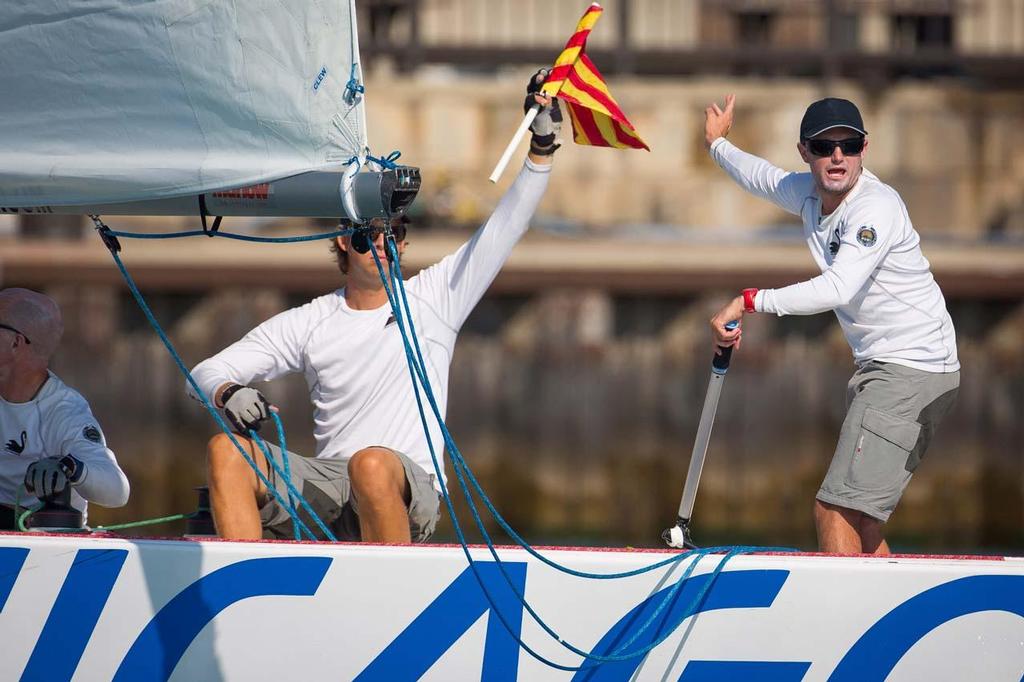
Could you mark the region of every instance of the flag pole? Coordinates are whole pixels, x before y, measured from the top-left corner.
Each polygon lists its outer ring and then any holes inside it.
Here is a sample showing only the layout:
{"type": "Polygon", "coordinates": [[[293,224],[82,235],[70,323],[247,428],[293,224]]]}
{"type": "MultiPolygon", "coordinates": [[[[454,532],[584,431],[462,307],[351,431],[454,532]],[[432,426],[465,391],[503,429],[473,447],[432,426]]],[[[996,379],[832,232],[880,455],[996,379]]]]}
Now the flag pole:
{"type": "Polygon", "coordinates": [[[496,183],[506,168],[515,150],[518,146],[536,117],[540,110],[540,104],[534,104],[526,113],[522,121],[491,174],[489,178],[490,182],[496,183]]]}

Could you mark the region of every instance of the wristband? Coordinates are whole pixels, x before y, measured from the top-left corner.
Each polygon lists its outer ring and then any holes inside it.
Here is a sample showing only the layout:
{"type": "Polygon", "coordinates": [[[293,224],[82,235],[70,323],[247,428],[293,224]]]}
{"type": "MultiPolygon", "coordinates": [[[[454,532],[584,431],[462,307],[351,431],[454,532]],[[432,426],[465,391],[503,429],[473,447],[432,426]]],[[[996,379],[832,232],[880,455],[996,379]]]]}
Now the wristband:
{"type": "Polygon", "coordinates": [[[531,134],[531,146],[535,146],[541,148],[547,148],[555,143],[556,136],[553,132],[545,135],[531,134]]]}
{"type": "Polygon", "coordinates": [[[532,143],[530,146],[530,153],[539,156],[548,156],[553,155],[556,150],[562,146],[559,144],[554,144],[548,147],[542,148],[538,147],[532,143]]]}
{"type": "Polygon", "coordinates": [[[82,482],[85,477],[86,468],[83,462],[82,462],[69,453],[58,461],[68,479],[70,485],[76,485],[82,482]]]}
{"type": "Polygon", "coordinates": [[[223,408],[231,397],[237,392],[246,387],[243,385],[234,383],[222,391],[220,398],[220,403],[219,407],[223,408]]]}
{"type": "Polygon", "coordinates": [[[748,313],[752,313],[756,312],[755,307],[755,297],[759,290],[756,288],[746,288],[742,292],[744,308],[744,312],[748,313]]]}
{"type": "Polygon", "coordinates": [[[553,154],[561,145],[555,143],[556,137],[554,133],[542,136],[534,134],[531,136],[530,147],[530,152],[540,156],[548,156],[553,154]]]}

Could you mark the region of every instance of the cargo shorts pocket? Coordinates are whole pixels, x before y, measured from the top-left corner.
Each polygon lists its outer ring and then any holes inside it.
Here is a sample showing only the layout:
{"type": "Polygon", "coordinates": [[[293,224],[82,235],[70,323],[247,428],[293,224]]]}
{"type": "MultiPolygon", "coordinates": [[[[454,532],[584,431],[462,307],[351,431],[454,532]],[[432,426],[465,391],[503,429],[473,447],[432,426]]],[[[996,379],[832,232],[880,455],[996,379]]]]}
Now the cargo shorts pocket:
{"type": "Polygon", "coordinates": [[[902,489],[913,471],[911,464],[911,454],[915,449],[921,430],[920,424],[867,406],[862,419],[860,434],[857,440],[848,475],[848,484],[855,488],[867,491],[888,491],[902,489]]]}
{"type": "Polygon", "coordinates": [[[424,542],[432,536],[440,516],[440,498],[433,486],[435,475],[418,477],[412,493],[412,497],[408,511],[410,522],[411,541],[418,543],[424,542]]]}

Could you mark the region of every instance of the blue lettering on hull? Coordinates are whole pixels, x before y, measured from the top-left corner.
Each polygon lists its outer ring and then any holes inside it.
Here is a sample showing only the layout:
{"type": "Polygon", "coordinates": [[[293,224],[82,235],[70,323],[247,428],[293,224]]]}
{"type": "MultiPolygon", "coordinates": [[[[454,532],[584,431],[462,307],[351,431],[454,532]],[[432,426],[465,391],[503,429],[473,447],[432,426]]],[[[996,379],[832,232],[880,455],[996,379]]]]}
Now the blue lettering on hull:
{"type": "Polygon", "coordinates": [[[127,550],[99,550],[83,549],[78,551],[52,608],[21,678],[23,682],[30,680],[50,681],[71,680],[127,556],[127,550]]]}
{"type": "MultiPolygon", "coordinates": [[[[484,614],[488,616],[481,677],[488,680],[517,680],[523,607],[501,573],[502,566],[521,595],[526,593],[527,562],[479,562],[475,566],[494,603],[489,602],[471,568],[464,569],[357,677],[360,681],[417,679],[429,670],[484,614]],[[508,632],[496,613],[500,613],[512,632],[508,632]]],[[[143,629],[120,664],[115,680],[167,680],[198,633],[226,608],[242,600],[262,596],[315,596],[333,559],[329,557],[270,557],[236,562],[197,579],[168,601],[143,629]]],[[[956,579],[913,596],[886,613],[853,644],[828,678],[835,682],[884,680],[913,646],[940,625],[962,616],[987,611],[1002,611],[1024,617],[1024,575],[980,575],[956,579]]],[[[23,671],[22,680],[70,680],[74,675],[129,553],[123,549],[79,549],[23,671]]],[[[789,575],[787,570],[738,570],[719,573],[700,604],[692,604],[711,576],[690,577],[654,624],[635,634],[669,594],[670,587],[651,595],[620,618],[591,650],[597,655],[622,654],[644,648],[678,625],[684,615],[715,610],[771,608],[789,575]],[[621,645],[635,637],[623,652],[621,645]]],[[[799,682],[812,664],[806,661],[690,660],[683,670],[678,682],[726,681],[754,679],[772,682],[799,682]]],[[[28,548],[0,547],[0,613],[5,607],[30,554],[28,548]]],[[[642,667],[644,656],[632,660],[608,663],[579,672],[574,679],[589,682],[631,679],[642,667]]]]}
{"type": "Polygon", "coordinates": [[[29,552],[26,548],[5,548],[0,548],[0,614],[4,607],[29,552]]]}
{"type": "MultiPolygon", "coordinates": [[[[467,568],[390,644],[355,679],[360,682],[406,680],[418,680],[491,607],[471,567],[467,568]]],[[[488,619],[483,665],[481,679],[501,681],[518,679],[519,644],[508,632],[497,616],[492,611],[488,619]]],[[[502,615],[516,636],[520,635],[523,609],[518,597],[514,595],[496,563],[479,561],[475,563],[481,579],[502,615]]],[[[520,594],[525,592],[526,564],[521,562],[501,562],[520,594]]]]}
{"type": "Polygon", "coordinates": [[[242,600],[262,596],[311,596],[315,594],[333,559],[325,557],[283,557],[246,560],[226,566],[198,579],[169,601],[155,616],[138,637],[124,658],[114,678],[118,682],[168,679],[184,652],[201,630],[226,608],[242,600]]]}
{"type": "MultiPolygon", "coordinates": [[[[672,602],[665,607],[658,623],[653,623],[624,650],[618,651],[622,644],[634,636],[636,628],[649,621],[654,612],[671,593],[673,586],[662,589],[634,608],[614,625],[590,653],[605,656],[626,654],[643,649],[666,634],[666,630],[674,630],[687,613],[695,615],[703,612],[724,609],[769,608],[788,577],[789,570],[753,570],[749,571],[729,571],[718,574],[701,603],[693,605],[694,601],[712,578],[711,574],[690,577],[678,590],[672,602]]],[[[598,667],[578,672],[573,679],[582,682],[609,682],[630,679],[645,658],[639,656],[633,659],[606,663],[598,667]]]]}

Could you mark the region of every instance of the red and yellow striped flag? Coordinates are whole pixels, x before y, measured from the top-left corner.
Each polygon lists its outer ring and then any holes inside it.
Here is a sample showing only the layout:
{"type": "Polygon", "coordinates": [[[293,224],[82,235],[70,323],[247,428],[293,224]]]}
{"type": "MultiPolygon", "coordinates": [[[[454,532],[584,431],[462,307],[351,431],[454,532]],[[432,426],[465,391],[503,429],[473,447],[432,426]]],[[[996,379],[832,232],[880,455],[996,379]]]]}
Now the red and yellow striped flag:
{"type": "Polygon", "coordinates": [[[591,30],[603,11],[599,4],[593,3],[578,22],[576,30],[557,59],[547,80],[541,89],[547,96],[556,96],[565,103],[569,111],[573,126],[575,142],[579,144],[623,148],[649,149],[613,98],[601,74],[585,53],[586,42],[591,30]]]}

